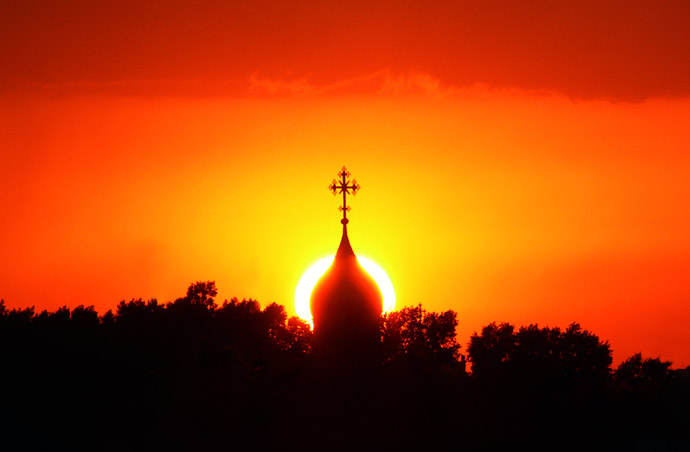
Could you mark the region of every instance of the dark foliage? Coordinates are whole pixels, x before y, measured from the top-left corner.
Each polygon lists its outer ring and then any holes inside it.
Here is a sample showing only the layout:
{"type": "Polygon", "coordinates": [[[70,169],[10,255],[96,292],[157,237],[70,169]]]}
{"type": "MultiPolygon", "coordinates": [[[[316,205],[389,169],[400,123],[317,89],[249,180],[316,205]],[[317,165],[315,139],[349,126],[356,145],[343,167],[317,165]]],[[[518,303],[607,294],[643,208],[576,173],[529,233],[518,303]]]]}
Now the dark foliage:
{"type": "Polygon", "coordinates": [[[532,325],[515,329],[513,325],[491,323],[483,328],[481,334],[472,334],[468,347],[468,355],[472,365],[473,378],[484,395],[484,404],[478,411],[478,416],[495,420],[496,436],[506,435],[527,440],[524,429],[539,425],[541,439],[559,440],[567,437],[584,447],[596,441],[599,447],[661,448],[687,444],[690,424],[690,413],[687,383],[672,385],[674,371],[669,370],[671,363],[653,359],[644,360],[638,354],[623,362],[614,373],[611,369],[611,350],[608,343],[574,322],[565,330],[532,325]],[[517,409],[529,418],[518,418],[493,412],[497,407],[502,411],[517,409]]]}
{"type": "Polygon", "coordinates": [[[400,310],[383,315],[381,331],[384,354],[384,363],[395,363],[404,362],[409,365],[426,367],[431,366],[458,366],[460,355],[460,346],[456,340],[456,332],[457,322],[456,313],[451,310],[441,313],[426,312],[421,304],[415,307],[406,307],[400,310]]]}
{"type": "Polygon", "coordinates": [[[3,438],[18,438],[29,441],[21,448],[73,449],[76,445],[99,449],[180,447],[191,444],[194,437],[206,431],[211,433],[196,440],[200,443],[215,442],[230,425],[233,431],[250,434],[265,421],[266,411],[280,387],[300,373],[311,346],[311,328],[298,318],[288,319],[284,308],[274,303],[262,309],[256,301],[231,299],[218,306],[213,298],[218,294],[214,282],[197,282],[190,286],[185,297],[163,305],[156,300],[135,299],[119,302],[115,313],[109,311],[100,318],[92,307],[61,308],[54,312],[44,311],[36,315],[32,308],[8,311],[0,301],[0,353],[4,362],[0,380],[5,396],[0,410],[3,438]]]}
{"type": "Polygon", "coordinates": [[[527,447],[531,450],[611,448],[679,450],[688,445],[690,393],[690,370],[671,370],[670,363],[635,355],[612,371],[610,345],[574,323],[565,329],[491,323],[472,336],[467,352],[473,373],[467,375],[456,337],[456,312],[428,313],[420,305],[384,315],[381,324],[382,363],[363,374],[347,374],[326,382],[311,356],[312,333],[308,324],[295,317],[288,319],[283,306],[234,299],[217,304],[215,282],[192,283],[185,297],[167,303],[138,299],[123,301],[100,317],[91,306],[36,313],[32,308],[8,310],[0,300],[0,354],[2,358],[0,420],[2,449],[190,450],[243,449],[396,450],[432,450],[439,449],[498,450],[527,447]]]}
{"type": "Polygon", "coordinates": [[[536,325],[523,326],[516,332],[512,325],[504,323],[497,325],[493,323],[483,328],[481,335],[472,334],[468,351],[474,374],[483,379],[498,380],[509,378],[540,385],[547,383],[563,384],[589,382],[600,382],[609,378],[612,359],[609,345],[587,330],[582,330],[579,324],[573,322],[564,332],[557,328],[540,328],[536,325]]]}
{"type": "Polygon", "coordinates": [[[649,358],[643,359],[641,354],[637,353],[620,364],[614,374],[616,379],[621,383],[632,386],[646,386],[659,387],[667,383],[671,379],[672,375],[670,368],[672,363],[668,361],[661,361],[660,358],[649,358]]]}

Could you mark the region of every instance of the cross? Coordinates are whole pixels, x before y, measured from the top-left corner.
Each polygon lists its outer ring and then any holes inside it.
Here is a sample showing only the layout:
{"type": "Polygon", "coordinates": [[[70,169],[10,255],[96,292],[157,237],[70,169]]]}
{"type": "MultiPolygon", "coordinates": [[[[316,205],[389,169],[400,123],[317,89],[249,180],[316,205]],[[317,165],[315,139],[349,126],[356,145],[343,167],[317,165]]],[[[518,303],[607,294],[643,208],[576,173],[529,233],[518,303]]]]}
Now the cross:
{"type": "Polygon", "coordinates": [[[338,207],[343,213],[343,218],[340,222],[345,225],[350,221],[347,218],[347,213],[350,209],[346,202],[346,195],[350,194],[350,189],[353,196],[360,188],[360,187],[354,178],[351,183],[347,179],[350,175],[345,166],[343,166],[338,175],[341,179],[339,182],[334,179],[328,188],[336,195],[339,191],[343,196],[343,205],[338,207]]]}

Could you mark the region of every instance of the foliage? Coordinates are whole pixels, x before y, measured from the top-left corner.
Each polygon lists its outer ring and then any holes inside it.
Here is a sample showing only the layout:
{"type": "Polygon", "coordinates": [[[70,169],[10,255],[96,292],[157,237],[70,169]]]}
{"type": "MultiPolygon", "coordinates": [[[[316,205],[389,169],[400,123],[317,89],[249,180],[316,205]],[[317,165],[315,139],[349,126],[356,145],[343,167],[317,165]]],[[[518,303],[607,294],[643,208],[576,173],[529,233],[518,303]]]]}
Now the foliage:
{"type": "Polygon", "coordinates": [[[381,330],[385,362],[405,360],[410,362],[423,363],[427,365],[455,365],[458,361],[460,347],[456,340],[456,331],[457,323],[456,314],[452,309],[442,313],[426,312],[421,304],[415,307],[406,307],[398,311],[383,314],[381,330]]]}
{"type": "Polygon", "coordinates": [[[541,328],[536,325],[523,326],[516,332],[512,325],[505,323],[498,325],[492,323],[483,328],[481,334],[474,333],[471,337],[468,349],[469,358],[472,363],[472,372],[479,378],[514,378],[527,379],[533,382],[549,381],[556,382],[568,382],[601,380],[609,377],[612,358],[608,342],[603,342],[594,334],[586,330],[582,330],[579,324],[573,322],[564,332],[557,328],[541,328]]]}
{"type": "Polygon", "coordinates": [[[181,299],[193,305],[199,305],[204,306],[209,309],[215,309],[215,304],[214,297],[217,296],[217,290],[215,285],[215,281],[209,281],[205,282],[195,282],[190,285],[187,291],[186,297],[181,299]]]}
{"type": "Polygon", "coordinates": [[[35,312],[33,308],[9,309],[0,300],[0,354],[3,364],[0,385],[4,390],[0,413],[5,431],[34,440],[31,449],[76,449],[71,442],[79,440],[84,448],[97,444],[105,449],[211,449],[220,446],[273,450],[284,446],[286,438],[308,425],[315,446],[333,446],[332,438],[382,438],[378,449],[450,449],[461,438],[469,450],[506,449],[523,441],[533,447],[535,430],[551,448],[565,438],[593,445],[603,434],[623,448],[637,443],[639,439],[687,435],[690,430],[690,371],[671,371],[669,362],[635,355],[621,364],[610,379],[611,352],[608,344],[575,323],[564,330],[531,325],[517,329],[508,323],[492,323],[473,335],[467,349],[474,373],[466,377],[456,337],[457,320],[455,311],[432,313],[419,305],[382,315],[381,340],[383,364],[327,382],[311,357],[312,331],[307,323],[295,317],[289,318],[283,306],[273,303],[263,307],[255,300],[230,299],[219,305],[214,281],[192,283],[185,296],[168,303],[139,299],[123,301],[100,318],[92,306],[62,307],[53,312],[35,312]],[[63,434],[75,425],[80,426],[81,437],[63,434]]]}
{"type": "Polygon", "coordinates": [[[665,383],[671,378],[672,372],[670,368],[672,363],[669,361],[663,361],[659,358],[647,358],[643,359],[641,353],[637,353],[624,361],[619,365],[614,373],[616,380],[622,383],[633,386],[658,385],[665,383]]]}

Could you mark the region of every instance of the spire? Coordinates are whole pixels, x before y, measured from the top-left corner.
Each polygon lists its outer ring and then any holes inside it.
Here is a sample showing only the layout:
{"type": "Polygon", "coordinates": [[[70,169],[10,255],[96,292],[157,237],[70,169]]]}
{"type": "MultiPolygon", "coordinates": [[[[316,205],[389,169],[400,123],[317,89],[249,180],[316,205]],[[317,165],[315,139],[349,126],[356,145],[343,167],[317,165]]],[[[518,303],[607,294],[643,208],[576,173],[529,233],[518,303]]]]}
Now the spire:
{"type": "Polygon", "coordinates": [[[354,258],[356,257],[352,248],[350,244],[347,232],[347,225],[343,223],[343,231],[341,241],[338,249],[336,253],[336,259],[341,259],[350,257],[354,258]]]}
{"type": "Polygon", "coordinates": [[[340,192],[343,196],[343,201],[341,206],[339,206],[339,210],[343,212],[343,217],[340,222],[343,226],[343,232],[340,245],[336,254],[336,259],[347,257],[355,257],[354,251],[352,250],[347,233],[347,225],[349,221],[347,217],[347,212],[351,211],[351,207],[347,205],[347,195],[352,193],[353,197],[361,187],[354,178],[351,183],[347,178],[351,175],[344,165],[337,175],[340,179],[340,181],[333,180],[328,188],[331,190],[334,196],[340,192]]]}
{"type": "Polygon", "coordinates": [[[342,237],[334,261],[315,286],[310,297],[310,305],[314,321],[315,346],[318,353],[341,359],[345,362],[361,358],[375,349],[379,340],[379,323],[383,305],[382,294],[374,279],[363,269],[357,260],[349,240],[347,228],[349,221],[346,213],[351,209],[347,204],[347,194],[354,195],[360,188],[355,180],[348,181],[350,174],[344,166],[338,174],[340,181],[333,180],[329,188],[334,194],[343,194],[343,203],[339,209],[344,213],[341,222],[343,228],[342,237]]]}

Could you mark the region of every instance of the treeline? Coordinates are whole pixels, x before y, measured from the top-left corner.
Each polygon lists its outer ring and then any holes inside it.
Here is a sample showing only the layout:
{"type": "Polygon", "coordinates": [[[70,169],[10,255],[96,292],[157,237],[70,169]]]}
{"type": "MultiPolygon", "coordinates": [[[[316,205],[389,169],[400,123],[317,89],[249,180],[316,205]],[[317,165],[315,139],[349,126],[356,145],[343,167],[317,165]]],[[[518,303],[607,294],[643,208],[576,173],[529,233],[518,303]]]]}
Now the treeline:
{"type": "Polygon", "coordinates": [[[97,450],[134,449],[213,449],[246,446],[269,448],[284,447],[292,442],[301,448],[352,449],[361,441],[378,450],[444,447],[494,450],[523,444],[536,449],[574,449],[592,442],[615,449],[622,447],[684,447],[690,444],[690,370],[672,370],[670,362],[634,355],[613,369],[610,345],[576,323],[562,329],[492,323],[473,335],[465,351],[456,341],[456,312],[429,313],[420,305],[381,316],[380,365],[363,376],[350,376],[333,384],[326,383],[311,360],[312,334],[309,324],[295,317],[289,318],[282,306],[273,303],[263,308],[255,300],[232,300],[217,304],[215,282],[191,284],[185,296],[167,303],[139,299],[119,302],[115,311],[99,315],[92,306],[37,313],[31,308],[9,310],[0,302],[1,422],[5,444],[17,442],[25,448],[71,449],[83,445],[97,450]]]}

